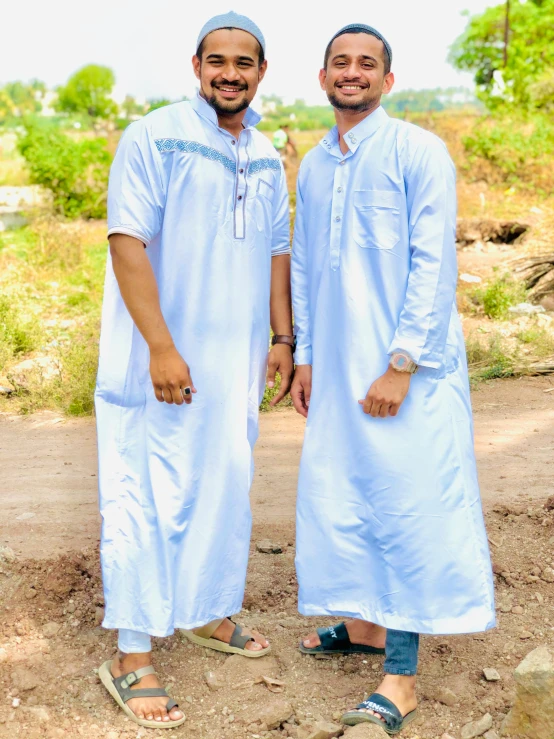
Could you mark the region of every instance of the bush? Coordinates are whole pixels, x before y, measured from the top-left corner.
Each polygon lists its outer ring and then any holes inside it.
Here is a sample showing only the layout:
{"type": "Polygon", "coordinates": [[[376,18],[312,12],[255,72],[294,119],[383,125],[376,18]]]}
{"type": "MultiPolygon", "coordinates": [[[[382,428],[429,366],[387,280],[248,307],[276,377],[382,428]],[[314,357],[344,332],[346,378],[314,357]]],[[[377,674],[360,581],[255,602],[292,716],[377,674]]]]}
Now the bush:
{"type": "Polygon", "coordinates": [[[473,295],[477,303],[482,305],[485,315],[492,319],[503,319],[508,317],[510,307],[524,301],[526,297],[526,291],[523,284],[514,280],[509,274],[505,274],[488,283],[484,288],[478,288],[473,295]]]}
{"type": "Polygon", "coordinates": [[[498,333],[489,336],[487,341],[480,340],[474,332],[467,337],[466,344],[467,360],[472,381],[486,380],[510,376],[514,371],[514,364],[517,357],[507,346],[502,336],[498,333]]]}
{"type": "Polygon", "coordinates": [[[537,114],[527,118],[505,115],[500,118],[482,118],[475,126],[471,134],[462,139],[469,159],[467,170],[473,180],[482,179],[492,184],[505,182],[513,184],[525,183],[534,189],[548,192],[554,190],[554,128],[546,115],[537,114]]]}
{"type": "Polygon", "coordinates": [[[0,297],[0,371],[2,371],[8,361],[17,356],[32,351],[35,347],[37,336],[37,332],[31,322],[24,321],[19,312],[8,298],[4,297],[0,297]]]}
{"type": "Polygon", "coordinates": [[[52,128],[29,123],[25,135],[19,140],[19,149],[26,161],[32,183],[40,185],[52,191],[55,211],[68,218],[106,218],[107,186],[111,157],[106,147],[107,143],[105,139],[83,139],[78,141],[52,128]]]}

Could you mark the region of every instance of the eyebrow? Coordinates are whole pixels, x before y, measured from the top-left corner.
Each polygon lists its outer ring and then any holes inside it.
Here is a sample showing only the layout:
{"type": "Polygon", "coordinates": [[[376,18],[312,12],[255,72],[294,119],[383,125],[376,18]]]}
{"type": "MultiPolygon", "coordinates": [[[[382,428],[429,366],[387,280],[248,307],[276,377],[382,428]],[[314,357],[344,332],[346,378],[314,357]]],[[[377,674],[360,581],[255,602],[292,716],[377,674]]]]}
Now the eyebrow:
{"type": "MultiPolygon", "coordinates": [[[[212,53],[207,56],[207,60],[223,60],[227,57],[221,54],[212,53]]],[[[255,62],[254,58],[246,55],[241,55],[235,58],[239,61],[246,61],[255,62]]]]}
{"type": "MultiPolygon", "coordinates": [[[[357,59],[368,60],[372,61],[376,63],[377,63],[377,59],[376,58],[369,55],[360,55],[357,59]]],[[[336,61],[340,59],[349,59],[350,57],[349,55],[345,54],[340,54],[333,57],[332,62],[336,61]]]]}

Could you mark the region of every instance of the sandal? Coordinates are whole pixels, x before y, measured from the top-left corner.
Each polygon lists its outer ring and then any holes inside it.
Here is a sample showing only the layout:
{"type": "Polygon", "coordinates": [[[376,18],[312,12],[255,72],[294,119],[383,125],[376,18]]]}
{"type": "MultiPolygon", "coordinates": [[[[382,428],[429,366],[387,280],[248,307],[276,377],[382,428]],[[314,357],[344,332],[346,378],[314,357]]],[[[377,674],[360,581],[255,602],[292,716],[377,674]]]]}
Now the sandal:
{"type": "MultiPolygon", "coordinates": [[[[255,651],[246,649],[246,644],[252,641],[256,641],[252,636],[242,635],[242,627],[236,624],[229,643],[224,642],[220,640],[212,638],[212,634],[216,631],[222,620],[218,620],[196,630],[181,630],[184,636],[194,644],[221,652],[232,654],[239,654],[245,657],[252,658],[259,658],[268,654],[272,648],[270,647],[255,651]]],[[[233,623],[232,619],[228,619],[233,623]]]]}
{"type": "Polygon", "coordinates": [[[341,717],[341,723],[351,726],[361,723],[366,722],[374,723],[380,726],[387,734],[392,735],[397,734],[416,718],[418,710],[416,709],[403,716],[393,702],[378,693],[373,693],[370,697],[358,705],[356,709],[369,709],[379,714],[383,720],[377,717],[359,710],[350,710],[341,717]]]}
{"type": "MultiPolygon", "coordinates": [[[[155,673],[155,669],[151,666],[144,667],[130,673],[114,678],[111,672],[112,661],[107,661],[100,667],[98,675],[101,681],[108,691],[130,720],[141,726],[149,728],[157,728],[172,729],[184,723],[186,719],[184,715],[180,720],[160,721],[141,719],[125,704],[131,699],[139,697],[169,697],[164,688],[157,688],[131,690],[130,687],[140,682],[142,677],[155,673]]],[[[170,698],[165,706],[168,713],[179,704],[170,698]]]]}
{"type": "Polygon", "coordinates": [[[385,649],[359,644],[351,643],[347,629],[343,622],[335,626],[317,629],[321,644],[313,648],[306,648],[301,641],[299,647],[301,653],[308,654],[340,654],[344,655],[353,654],[372,654],[385,655],[385,649]]]}

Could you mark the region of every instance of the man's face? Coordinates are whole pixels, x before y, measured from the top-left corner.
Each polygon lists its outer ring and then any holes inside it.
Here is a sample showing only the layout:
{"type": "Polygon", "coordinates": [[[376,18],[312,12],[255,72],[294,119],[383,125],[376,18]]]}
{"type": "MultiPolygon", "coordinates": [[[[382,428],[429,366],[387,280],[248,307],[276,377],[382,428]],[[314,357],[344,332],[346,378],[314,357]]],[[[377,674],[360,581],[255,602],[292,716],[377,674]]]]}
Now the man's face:
{"type": "Polygon", "coordinates": [[[259,43],[251,34],[237,29],[222,29],[211,33],[204,39],[202,57],[193,56],[194,73],[200,82],[201,93],[218,115],[232,115],[247,109],[256,94],[259,82],[263,79],[267,66],[266,60],[259,66],[259,43]]]}
{"type": "Polygon", "coordinates": [[[321,86],[334,108],[345,111],[360,112],[378,107],[382,95],[391,92],[395,76],[391,73],[385,74],[384,45],[378,38],[365,33],[339,35],[332,43],[327,69],[321,69],[319,77],[321,86]]]}

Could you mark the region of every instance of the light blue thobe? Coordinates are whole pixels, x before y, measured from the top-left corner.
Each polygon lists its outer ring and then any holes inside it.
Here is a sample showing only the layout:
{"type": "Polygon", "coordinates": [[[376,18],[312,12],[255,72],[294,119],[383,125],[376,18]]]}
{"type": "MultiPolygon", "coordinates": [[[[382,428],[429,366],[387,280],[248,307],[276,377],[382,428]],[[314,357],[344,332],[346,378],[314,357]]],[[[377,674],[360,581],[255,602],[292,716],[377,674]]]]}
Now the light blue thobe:
{"type": "Polygon", "coordinates": [[[293,261],[293,298],[298,345],[296,364],[313,364],[313,384],[300,471],[297,514],[297,570],[300,588],[299,609],[305,615],[330,614],[362,618],[393,629],[424,633],[453,633],[485,630],[495,624],[492,575],[474,460],[472,420],[464,342],[455,302],[457,272],[455,243],[456,203],[454,167],[442,142],[428,131],[388,117],[381,107],[346,134],[347,155],[341,154],[336,127],[303,161],[299,175],[293,261]],[[420,367],[397,417],[373,418],[365,414],[357,401],[364,398],[371,384],[386,371],[391,351],[407,351],[420,367]]]}
{"type": "Polygon", "coordinates": [[[161,308],[177,348],[190,367],[197,392],[190,407],[162,404],[156,400],[150,379],[148,349],[126,309],[108,258],[96,400],[98,422],[100,502],[103,521],[101,553],[106,605],[104,626],[166,636],[176,628],[191,628],[241,611],[251,530],[249,491],[253,475],[252,452],[258,431],[258,407],[262,397],[268,348],[271,257],[289,252],[289,210],[284,170],[270,141],[253,127],[260,117],[248,110],[239,138],[218,127],[216,114],[201,97],[155,111],[129,127],[119,146],[109,180],[109,233],[126,233],[144,242],[159,285],[161,308]]]}

